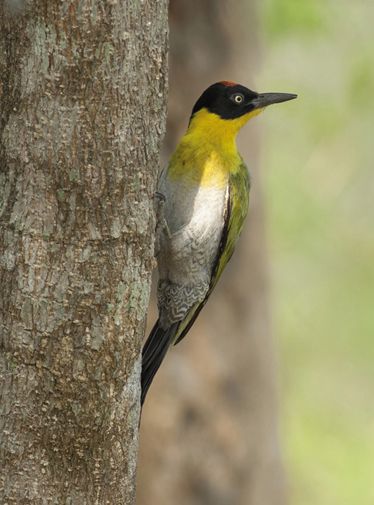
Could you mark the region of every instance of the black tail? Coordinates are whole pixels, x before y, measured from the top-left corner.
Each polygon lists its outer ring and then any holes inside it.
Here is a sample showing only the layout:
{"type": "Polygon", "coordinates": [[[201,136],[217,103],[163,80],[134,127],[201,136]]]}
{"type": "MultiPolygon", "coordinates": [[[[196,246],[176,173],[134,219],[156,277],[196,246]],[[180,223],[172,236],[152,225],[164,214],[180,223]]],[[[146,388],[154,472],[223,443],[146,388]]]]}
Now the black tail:
{"type": "Polygon", "coordinates": [[[165,330],[161,327],[158,320],[152,330],[143,348],[142,355],[141,395],[141,405],[143,405],[146,395],[155,375],[163,360],[170,345],[173,341],[179,325],[179,322],[175,323],[165,330]]]}

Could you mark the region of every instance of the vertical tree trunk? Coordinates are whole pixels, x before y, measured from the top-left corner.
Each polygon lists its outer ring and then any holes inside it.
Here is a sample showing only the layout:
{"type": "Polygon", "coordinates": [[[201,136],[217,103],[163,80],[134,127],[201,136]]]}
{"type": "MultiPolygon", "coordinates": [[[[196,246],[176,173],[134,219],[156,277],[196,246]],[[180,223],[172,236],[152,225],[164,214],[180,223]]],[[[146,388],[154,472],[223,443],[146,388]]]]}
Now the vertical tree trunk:
{"type": "Polygon", "coordinates": [[[165,106],[167,27],[167,0],[106,0],[5,0],[0,7],[0,121],[0,333],[0,504],[133,504],[138,434],[140,349],[149,294],[150,277],[153,261],[153,195],[158,167],[159,146],[164,129],[165,106]]]}
{"type": "MultiPolygon", "coordinates": [[[[247,139],[240,150],[250,169],[252,176],[249,219],[232,260],[210,299],[187,338],[170,352],[156,377],[143,412],[139,480],[139,505],[174,505],[279,505],[284,503],[284,484],[278,439],[274,365],[270,326],[267,275],[268,268],[260,174],[258,170],[259,119],[240,134],[247,139]]],[[[167,147],[172,150],[186,126],[194,101],[205,87],[219,80],[233,80],[256,88],[255,78],[259,48],[257,35],[259,23],[255,1],[172,0],[170,20],[171,37],[169,121],[167,147]]]]}

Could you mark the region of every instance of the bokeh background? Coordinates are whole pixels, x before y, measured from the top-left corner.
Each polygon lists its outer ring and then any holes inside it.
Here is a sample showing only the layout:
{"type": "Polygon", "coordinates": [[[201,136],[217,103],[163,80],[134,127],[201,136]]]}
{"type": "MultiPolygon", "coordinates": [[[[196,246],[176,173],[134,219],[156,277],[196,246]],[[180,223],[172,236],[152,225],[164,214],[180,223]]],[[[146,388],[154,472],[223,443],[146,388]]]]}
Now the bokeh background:
{"type": "Polygon", "coordinates": [[[345,0],[267,0],[263,6],[263,38],[266,51],[258,81],[298,90],[300,96],[297,106],[282,109],[263,118],[266,131],[262,153],[262,167],[265,184],[273,301],[274,326],[280,363],[282,445],[291,489],[291,503],[329,505],[374,504],[374,169],[374,30],[374,2],[370,0],[349,1],[345,0]]]}
{"type": "MultiPolygon", "coordinates": [[[[299,100],[273,107],[252,122],[240,135],[239,144],[253,175],[250,219],[230,266],[188,338],[170,353],[153,386],[143,413],[138,486],[138,504],[241,505],[374,505],[374,250],[374,4],[373,0],[287,0],[193,1],[171,0],[171,32],[169,134],[164,145],[166,158],[186,126],[190,109],[200,92],[211,83],[221,79],[235,80],[261,91],[298,92],[299,100]]],[[[150,312],[150,325],[156,317],[155,307],[150,312]]]]}

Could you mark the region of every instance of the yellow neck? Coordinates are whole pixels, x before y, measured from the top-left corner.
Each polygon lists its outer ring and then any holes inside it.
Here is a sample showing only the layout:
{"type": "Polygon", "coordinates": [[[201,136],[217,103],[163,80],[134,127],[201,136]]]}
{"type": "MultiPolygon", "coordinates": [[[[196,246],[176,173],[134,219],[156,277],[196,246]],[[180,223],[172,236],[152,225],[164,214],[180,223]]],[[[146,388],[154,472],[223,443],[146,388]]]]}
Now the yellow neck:
{"type": "Polygon", "coordinates": [[[223,119],[216,114],[210,112],[204,108],[197,112],[193,117],[190,123],[186,136],[195,135],[199,136],[201,138],[207,138],[211,144],[216,144],[225,148],[234,149],[236,152],[236,137],[239,131],[248,121],[250,119],[260,113],[262,109],[257,109],[237,118],[231,119],[223,119]]]}
{"type": "Polygon", "coordinates": [[[248,120],[261,112],[261,110],[256,110],[235,119],[222,119],[218,115],[211,113],[206,109],[202,109],[194,115],[186,133],[180,142],[170,161],[168,172],[169,177],[174,180],[183,180],[188,183],[211,187],[222,187],[226,186],[229,174],[236,170],[240,163],[240,157],[236,145],[236,136],[240,129],[246,124],[248,120]]]}

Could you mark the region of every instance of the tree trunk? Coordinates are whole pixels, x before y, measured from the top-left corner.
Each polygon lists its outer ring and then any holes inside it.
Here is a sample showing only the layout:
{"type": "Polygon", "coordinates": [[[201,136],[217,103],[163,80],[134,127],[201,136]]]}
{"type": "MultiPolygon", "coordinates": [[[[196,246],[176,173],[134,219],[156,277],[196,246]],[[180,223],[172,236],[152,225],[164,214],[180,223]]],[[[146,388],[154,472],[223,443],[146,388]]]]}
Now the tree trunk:
{"type": "Polygon", "coordinates": [[[165,108],[167,30],[167,0],[99,1],[5,0],[0,7],[0,121],[0,333],[0,504],[120,505],[133,503],[138,438],[140,350],[149,295],[150,275],[153,264],[153,196],[158,168],[159,145],[164,130],[165,108]]]}
{"type": "MultiPolygon", "coordinates": [[[[153,384],[143,412],[138,491],[138,505],[256,505],[281,505],[285,499],[283,474],[278,440],[275,377],[269,310],[268,267],[261,182],[258,164],[259,125],[266,120],[266,116],[255,120],[241,132],[240,150],[249,167],[252,177],[249,218],[232,260],[190,333],[179,345],[170,351],[153,384]]],[[[254,1],[172,0],[170,20],[171,39],[170,46],[170,90],[167,147],[173,149],[187,125],[189,114],[197,97],[208,85],[220,80],[233,80],[257,89],[254,79],[260,50],[257,35],[259,22],[254,1]]]]}

